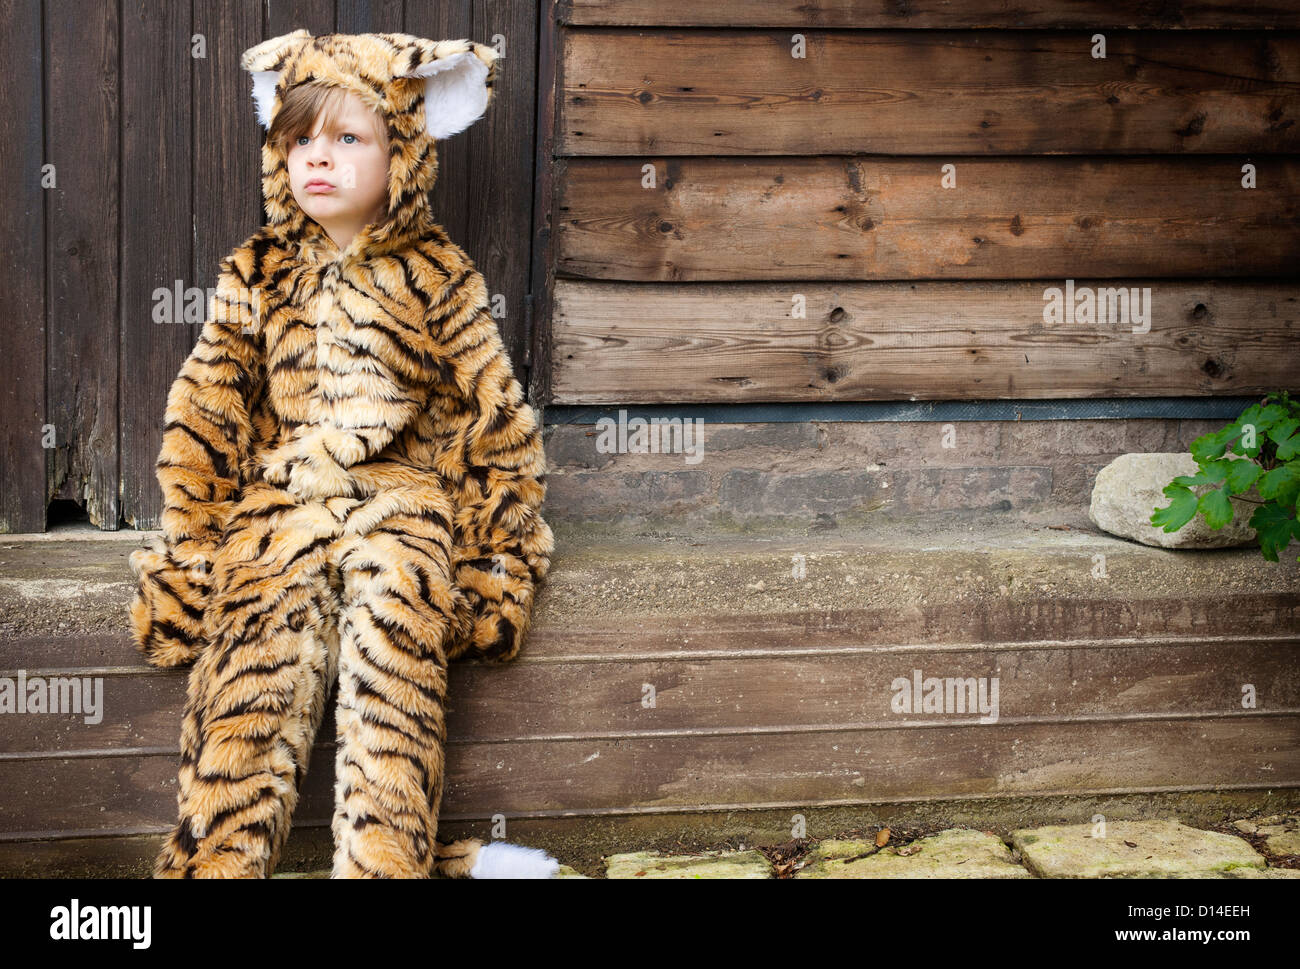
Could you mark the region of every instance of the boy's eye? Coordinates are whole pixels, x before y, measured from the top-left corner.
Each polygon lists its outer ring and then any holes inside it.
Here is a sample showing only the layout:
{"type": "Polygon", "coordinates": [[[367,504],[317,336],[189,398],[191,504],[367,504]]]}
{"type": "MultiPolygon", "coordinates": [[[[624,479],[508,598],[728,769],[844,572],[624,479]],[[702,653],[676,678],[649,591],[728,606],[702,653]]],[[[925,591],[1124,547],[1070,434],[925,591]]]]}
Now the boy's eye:
{"type": "Polygon", "coordinates": [[[310,140],[308,136],[300,135],[296,140],[296,145],[300,146],[304,145],[306,141],[310,140]]]}
{"type": "Polygon", "coordinates": [[[346,138],[350,138],[355,140],[348,142],[344,143],[351,144],[355,143],[356,136],[350,133],[346,133],[341,137],[346,138]]]}

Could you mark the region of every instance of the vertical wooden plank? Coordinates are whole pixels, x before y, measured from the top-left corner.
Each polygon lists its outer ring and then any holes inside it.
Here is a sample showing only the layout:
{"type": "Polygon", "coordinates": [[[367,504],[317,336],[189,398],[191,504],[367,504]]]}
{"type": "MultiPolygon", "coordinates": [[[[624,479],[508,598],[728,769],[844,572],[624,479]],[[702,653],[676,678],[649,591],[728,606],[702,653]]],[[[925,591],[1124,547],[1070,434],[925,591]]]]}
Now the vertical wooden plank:
{"type": "Polygon", "coordinates": [[[251,95],[251,76],[239,67],[240,54],[263,39],[261,8],[244,0],[194,0],[194,34],[204,42],[204,57],[194,59],[193,163],[194,207],[194,262],[191,272],[191,284],[205,290],[215,285],[219,261],[264,223],[261,184],[261,147],[263,136],[251,95]]]}
{"type": "Polygon", "coordinates": [[[120,399],[121,505],[124,519],[138,529],[158,528],[162,503],[155,473],[167,392],[180,367],[197,340],[206,309],[201,300],[185,300],[183,291],[192,278],[192,110],[191,11],[189,3],[161,4],[147,0],[123,0],[121,25],[122,205],[120,399]]]}
{"type": "Polygon", "coordinates": [[[95,0],[75,9],[47,0],[45,36],[48,70],[47,157],[57,168],[58,188],[49,193],[46,258],[49,269],[49,324],[47,376],[47,419],[54,427],[58,447],[50,451],[48,498],[61,498],[84,504],[90,523],[112,531],[118,526],[118,348],[119,179],[118,3],[114,0],[95,0]]]}
{"type": "Polygon", "coordinates": [[[544,422],[544,405],[551,400],[551,326],[555,270],[552,221],[556,182],[563,177],[563,162],[555,158],[554,150],[559,118],[559,100],[557,92],[563,88],[561,46],[563,32],[561,0],[546,0],[539,28],[535,109],[536,115],[533,183],[536,187],[531,234],[530,288],[532,299],[529,336],[529,400],[543,411],[538,418],[544,422]]]}
{"type": "Polygon", "coordinates": [[[265,0],[264,39],[290,33],[299,28],[306,28],[313,37],[334,32],[336,11],[334,0],[265,0]]]}
{"type": "Polygon", "coordinates": [[[42,445],[43,427],[49,419],[45,409],[46,338],[45,190],[42,186],[44,104],[42,93],[42,7],[27,0],[0,0],[0,19],[6,26],[0,33],[0,63],[5,63],[9,76],[0,91],[0,171],[7,173],[6,204],[0,207],[0,247],[5,275],[3,309],[6,319],[0,330],[0,404],[5,418],[0,423],[0,533],[44,531],[46,510],[46,452],[42,445]]]}
{"type": "Polygon", "coordinates": [[[337,0],[336,29],[338,33],[378,33],[403,32],[404,18],[404,0],[337,0]]]}
{"type": "Polygon", "coordinates": [[[522,386],[526,388],[528,355],[527,328],[532,211],[538,15],[537,3],[527,0],[500,3],[493,0],[474,0],[471,39],[496,47],[501,54],[494,89],[494,101],[483,118],[462,135],[469,156],[464,243],[488,282],[489,292],[503,296],[496,320],[522,386]]]}
{"type": "Polygon", "coordinates": [[[494,310],[502,306],[496,322],[520,382],[526,387],[526,300],[528,296],[529,228],[532,217],[533,94],[537,59],[537,14],[529,0],[513,0],[507,4],[485,3],[481,0],[461,0],[436,8],[407,4],[407,33],[433,40],[470,39],[477,43],[503,46],[491,103],[483,119],[438,145],[438,179],[430,193],[434,216],[453,242],[468,253],[485,279],[494,310]]]}
{"type": "Polygon", "coordinates": [[[459,0],[437,6],[409,3],[407,9],[407,32],[433,40],[466,38],[491,46],[495,36],[504,47],[492,103],[482,119],[460,134],[438,143],[439,175],[431,195],[432,212],[454,242],[467,252],[483,275],[495,306],[504,306],[496,321],[517,373],[525,387],[525,329],[529,232],[532,202],[532,167],[531,158],[536,52],[536,12],[527,0],[496,4],[473,0],[459,0]]]}
{"type": "MultiPolygon", "coordinates": [[[[438,160],[438,175],[430,196],[431,211],[435,219],[446,231],[451,240],[464,249],[477,264],[481,253],[470,243],[469,206],[470,167],[475,161],[469,150],[469,133],[485,122],[480,120],[467,131],[435,144],[438,160]]],[[[406,6],[406,32],[433,41],[464,38],[485,40],[474,35],[472,0],[450,0],[444,3],[430,4],[414,0],[406,6]]],[[[499,283],[484,272],[489,292],[499,292],[499,283]]],[[[501,108],[498,103],[487,108],[489,115],[501,108]]]]}

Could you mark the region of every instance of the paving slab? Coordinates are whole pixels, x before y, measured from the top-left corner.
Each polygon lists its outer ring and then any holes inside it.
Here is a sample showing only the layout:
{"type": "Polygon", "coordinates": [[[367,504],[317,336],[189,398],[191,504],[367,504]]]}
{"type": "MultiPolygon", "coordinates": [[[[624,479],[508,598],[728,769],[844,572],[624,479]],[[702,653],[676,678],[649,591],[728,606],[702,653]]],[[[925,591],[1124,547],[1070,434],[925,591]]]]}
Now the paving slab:
{"type": "Polygon", "coordinates": [[[1159,878],[1184,873],[1189,877],[1220,877],[1226,872],[1242,868],[1264,869],[1267,861],[1244,840],[1235,836],[1192,828],[1173,820],[1150,820],[1142,821],[1114,821],[1105,825],[1105,838],[1093,837],[1094,825],[1088,824],[1023,829],[1012,832],[1012,844],[1018,849],[1027,868],[1039,877],[1068,878],[1159,878]]]}
{"type": "Polygon", "coordinates": [[[1027,878],[1033,875],[1017,863],[1006,845],[994,835],[967,829],[950,829],[905,845],[877,848],[873,841],[824,840],[808,854],[804,867],[796,874],[797,878],[1027,878]]]}
{"type": "Polygon", "coordinates": [[[1270,857],[1300,855],[1300,812],[1233,821],[1234,826],[1244,833],[1263,838],[1263,852],[1270,857]]]}
{"type": "Polygon", "coordinates": [[[1296,869],[1270,868],[1263,869],[1253,868],[1235,868],[1213,873],[1195,872],[1174,872],[1160,877],[1174,879],[1277,879],[1300,878],[1300,870],[1296,869]]]}
{"type": "Polygon", "coordinates": [[[664,855],[656,851],[644,851],[611,855],[607,861],[607,878],[743,878],[773,878],[772,866],[763,854],[755,850],[745,850],[687,855],[664,855]]]}

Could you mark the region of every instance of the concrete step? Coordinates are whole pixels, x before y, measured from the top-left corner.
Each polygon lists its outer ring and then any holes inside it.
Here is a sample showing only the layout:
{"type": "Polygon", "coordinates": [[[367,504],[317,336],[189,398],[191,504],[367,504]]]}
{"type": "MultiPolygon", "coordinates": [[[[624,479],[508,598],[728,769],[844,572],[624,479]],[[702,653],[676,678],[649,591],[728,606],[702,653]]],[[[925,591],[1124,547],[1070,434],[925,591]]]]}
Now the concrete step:
{"type": "MultiPolygon", "coordinates": [[[[1050,524],[993,515],[892,518],[869,529],[721,531],[652,525],[558,525],[553,569],[539,596],[532,637],[511,666],[454,665],[450,677],[448,775],[440,832],[488,838],[493,815],[509,818],[510,840],[541,846],[574,865],[627,844],[712,844],[734,832],[784,834],[798,816],[829,831],[886,817],[920,823],[1034,824],[1145,816],[1163,808],[1202,822],[1295,806],[1300,788],[1300,567],[1293,558],[1269,564],[1253,549],[1172,552],[1102,535],[1077,517],[1050,524]],[[956,708],[957,693],[927,679],[967,678],[986,709],[956,708]]],[[[133,588],[126,560],[145,532],[6,536],[0,548],[0,676],[74,675],[103,681],[103,716],[0,715],[0,851],[0,870],[142,871],[174,815],[177,741],[187,673],[143,667],[126,638],[126,606],[133,588]]],[[[333,719],[319,732],[284,867],[318,867],[329,855],[333,719]]]]}

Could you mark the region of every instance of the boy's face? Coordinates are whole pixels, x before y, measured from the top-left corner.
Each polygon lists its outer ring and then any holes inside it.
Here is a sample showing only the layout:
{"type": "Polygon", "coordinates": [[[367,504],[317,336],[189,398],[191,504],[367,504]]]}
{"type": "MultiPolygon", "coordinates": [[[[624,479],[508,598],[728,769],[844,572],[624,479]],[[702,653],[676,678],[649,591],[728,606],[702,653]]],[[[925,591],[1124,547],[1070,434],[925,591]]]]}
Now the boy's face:
{"type": "Polygon", "coordinates": [[[349,92],[331,130],[322,130],[321,115],[315,119],[311,133],[290,142],[287,160],[292,192],[300,207],[323,227],[341,249],[365,226],[382,218],[387,208],[389,159],[380,139],[378,116],[354,94],[349,92]]]}

